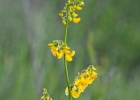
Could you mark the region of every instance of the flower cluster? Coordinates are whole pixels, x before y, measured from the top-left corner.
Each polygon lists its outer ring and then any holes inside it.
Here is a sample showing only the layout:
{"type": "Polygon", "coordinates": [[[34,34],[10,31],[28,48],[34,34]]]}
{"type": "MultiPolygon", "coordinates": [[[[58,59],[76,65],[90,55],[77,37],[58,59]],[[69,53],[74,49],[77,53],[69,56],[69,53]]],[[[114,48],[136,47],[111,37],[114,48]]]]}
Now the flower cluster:
{"type": "Polygon", "coordinates": [[[84,4],[83,0],[67,0],[67,3],[65,3],[63,10],[60,11],[59,16],[61,16],[62,20],[62,23],[65,25],[67,21],[67,17],[68,17],[68,21],[73,21],[74,23],[78,23],[81,19],[81,18],[77,16],[79,15],[74,12],[77,10],[82,10],[82,7],[80,7],[84,5],[84,4]]]}
{"type": "MultiPolygon", "coordinates": [[[[74,98],[78,98],[81,92],[83,92],[86,87],[93,82],[96,77],[97,77],[97,73],[93,71],[96,70],[93,65],[89,65],[87,68],[80,73],[79,74],[75,79],[72,85],[70,86],[71,94],[74,98]]],[[[69,95],[68,88],[68,86],[65,91],[65,94],[68,95],[69,95]]]]}
{"type": "Polygon", "coordinates": [[[74,51],[70,51],[70,47],[69,47],[61,40],[54,40],[53,42],[48,44],[48,45],[51,49],[53,55],[58,57],[58,59],[61,59],[64,54],[65,54],[67,62],[68,61],[72,61],[73,60],[72,57],[73,56],[75,55],[75,51],[73,50],[74,51]]]}
{"type": "Polygon", "coordinates": [[[49,95],[46,89],[44,88],[43,87],[42,93],[41,100],[52,100],[52,99],[49,95]]]}

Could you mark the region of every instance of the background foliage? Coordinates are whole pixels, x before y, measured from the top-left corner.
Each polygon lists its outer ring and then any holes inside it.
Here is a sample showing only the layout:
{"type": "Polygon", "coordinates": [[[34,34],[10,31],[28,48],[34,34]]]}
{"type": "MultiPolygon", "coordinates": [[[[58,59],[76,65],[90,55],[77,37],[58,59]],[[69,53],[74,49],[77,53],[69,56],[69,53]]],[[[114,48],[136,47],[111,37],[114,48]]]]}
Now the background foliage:
{"type": "MultiPolygon", "coordinates": [[[[140,1],[138,0],[85,0],[85,5],[82,11],[78,12],[80,17],[82,18],[81,22],[77,24],[70,23],[69,27],[68,40],[68,44],[72,50],[76,50],[76,54],[72,63],[68,63],[70,80],[71,84],[78,72],[80,72],[90,64],[94,64],[97,70],[98,77],[81,95],[78,100],[138,100],[140,97],[140,86],[139,88],[140,81],[139,77],[140,73],[140,25],[140,11],[140,1]]],[[[63,39],[64,25],[62,25],[60,17],[57,15],[62,8],[66,0],[1,0],[0,3],[0,100],[39,100],[41,93],[42,87],[47,88],[50,95],[54,100],[65,100],[69,98],[65,96],[64,92],[66,85],[64,69],[63,64],[63,59],[59,60],[55,57],[52,56],[50,49],[47,44],[56,39],[63,39]]]]}

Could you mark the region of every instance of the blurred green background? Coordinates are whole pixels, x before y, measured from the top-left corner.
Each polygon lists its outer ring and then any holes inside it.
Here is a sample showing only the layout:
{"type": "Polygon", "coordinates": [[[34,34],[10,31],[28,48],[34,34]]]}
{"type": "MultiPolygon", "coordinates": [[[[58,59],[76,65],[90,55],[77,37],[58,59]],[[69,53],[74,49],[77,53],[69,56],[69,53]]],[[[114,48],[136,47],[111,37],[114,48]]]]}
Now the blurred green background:
{"type": "MultiPolygon", "coordinates": [[[[85,6],[83,6],[83,10],[77,12],[82,20],[77,24],[70,23],[68,32],[68,45],[72,48],[70,49],[76,51],[73,62],[68,62],[68,66],[70,79],[70,83],[72,83],[77,74],[87,67],[90,64],[94,64],[97,70],[98,76],[95,80],[92,85],[89,85],[77,100],[139,100],[140,96],[140,0],[85,0],[85,6]]],[[[0,100],[39,100],[42,92],[42,87],[47,88],[48,91],[53,100],[68,100],[68,98],[64,92],[66,87],[66,83],[64,70],[63,63],[63,59],[59,60],[56,57],[52,56],[50,49],[47,45],[49,43],[53,41],[51,40],[63,39],[64,30],[64,26],[61,22],[61,19],[58,15],[59,11],[62,9],[64,4],[67,0],[0,0],[0,100]]]]}

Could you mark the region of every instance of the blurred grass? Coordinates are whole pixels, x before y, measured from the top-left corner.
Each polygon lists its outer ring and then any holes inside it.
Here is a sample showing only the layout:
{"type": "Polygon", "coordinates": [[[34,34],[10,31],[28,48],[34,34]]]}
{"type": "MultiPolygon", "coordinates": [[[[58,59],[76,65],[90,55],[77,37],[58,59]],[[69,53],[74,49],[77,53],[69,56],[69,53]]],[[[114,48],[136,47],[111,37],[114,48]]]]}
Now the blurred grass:
{"type": "MultiPolygon", "coordinates": [[[[108,0],[104,4],[103,0],[94,1],[90,0],[86,0],[82,11],[77,12],[82,19],[80,23],[76,25],[77,24],[70,23],[69,27],[68,42],[72,50],[76,50],[76,56],[74,56],[74,61],[68,64],[70,80],[71,84],[76,75],[90,64],[94,64],[97,70],[98,77],[93,83],[93,84],[86,88],[84,92],[80,94],[79,100],[138,100],[140,96],[140,90],[139,86],[140,82],[139,78],[140,54],[140,38],[140,28],[139,30],[140,23],[138,23],[140,14],[139,12],[140,6],[140,1],[138,0],[134,1],[130,0],[125,1],[116,0],[114,1],[108,0]]],[[[36,73],[34,73],[32,62],[30,55],[30,49],[29,44],[27,40],[27,33],[26,28],[24,23],[22,3],[20,0],[8,0],[4,1],[0,1],[0,59],[0,100],[19,100],[17,99],[26,100],[37,100],[35,81],[34,77],[36,73]]],[[[61,19],[59,18],[58,13],[63,7],[64,1],[57,1],[53,0],[51,1],[39,1],[37,4],[35,1],[31,1],[30,16],[30,23],[32,27],[33,31],[33,45],[35,48],[35,54],[38,59],[40,66],[40,74],[41,86],[48,89],[50,96],[55,100],[65,100],[69,98],[65,96],[64,91],[66,86],[65,75],[63,65],[63,60],[59,60],[51,55],[50,49],[46,45],[55,39],[63,39],[63,35],[64,27],[61,23],[61,19]]]]}

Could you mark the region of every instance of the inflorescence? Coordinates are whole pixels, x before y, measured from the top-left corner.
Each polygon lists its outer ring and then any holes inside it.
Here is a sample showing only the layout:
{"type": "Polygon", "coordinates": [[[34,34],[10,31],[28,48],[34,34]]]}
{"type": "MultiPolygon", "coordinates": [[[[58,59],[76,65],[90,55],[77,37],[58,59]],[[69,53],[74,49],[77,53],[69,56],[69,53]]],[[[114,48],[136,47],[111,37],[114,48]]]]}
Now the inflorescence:
{"type": "Polygon", "coordinates": [[[84,4],[83,0],[67,0],[67,3],[65,3],[63,10],[60,11],[59,16],[61,16],[62,20],[62,23],[65,25],[67,22],[67,18],[68,16],[68,21],[73,21],[74,23],[78,23],[81,19],[81,18],[77,16],[79,15],[74,12],[77,10],[82,10],[82,7],[80,7],[84,5],[84,4]]]}
{"type": "MultiPolygon", "coordinates": [[[[77,98],[79,97],[80,93],[84,91],[84,90],[88,85],[92,83],[97,76],[97,73],[93,71],[96,70],[93,65],[89,65],[87,68],[80,73],[78,75],[75,79],[73,83],[70,87],[72,97],[77,98]]],[[[68,88],[68,86],[65,91],[65,94],[68,95],[69,95],[68,88]]]]}
{"type": "Polygon", "coordinates": [[[61,40],[54,40],[53,42],[48,44],[48,45],[51,49],[53,55],[58,57],[58,59],[61,59],[64,54],[66,55],[66,60],[68,61],[72,61],[73,60],[72,57],[73,56],[75,55],[75,51],[73,50],[74,51],[70,51],[70,47],[69,47],[61,40]]]}
{"type": "Polygon", "coordinates": [[[52,99],[49,95],[47,91],[47,89],[43,88],[42,93],[41,100],[52,100],[52,99]]]}

